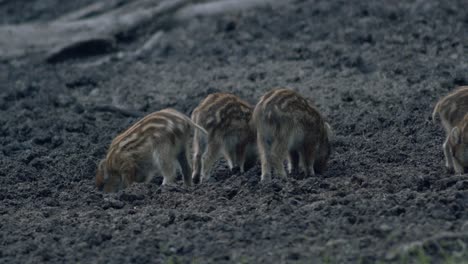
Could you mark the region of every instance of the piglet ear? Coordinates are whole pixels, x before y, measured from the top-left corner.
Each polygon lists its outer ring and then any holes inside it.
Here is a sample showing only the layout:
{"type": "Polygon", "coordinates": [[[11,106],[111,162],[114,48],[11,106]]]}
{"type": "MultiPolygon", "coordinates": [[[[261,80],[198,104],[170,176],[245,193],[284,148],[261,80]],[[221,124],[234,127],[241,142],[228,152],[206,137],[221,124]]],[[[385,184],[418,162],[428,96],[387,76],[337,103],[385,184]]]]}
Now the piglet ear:
{"type": "Polygon", "coordinates": [[[454,144],[461,144],[461,140],[460,129],[457,127],[455,127],[451,130],[450,135],[450,141],[454,144]]]}

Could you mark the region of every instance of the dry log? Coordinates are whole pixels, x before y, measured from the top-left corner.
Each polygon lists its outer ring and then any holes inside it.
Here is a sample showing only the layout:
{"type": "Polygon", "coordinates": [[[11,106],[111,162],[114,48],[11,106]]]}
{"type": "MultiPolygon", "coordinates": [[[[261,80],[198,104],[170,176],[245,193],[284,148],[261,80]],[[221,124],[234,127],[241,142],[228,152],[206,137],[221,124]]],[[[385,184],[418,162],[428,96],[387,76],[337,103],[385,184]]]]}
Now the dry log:
{"type": "MultiPolygon", "coordinates": [[[[33,53],[47,53],[46,58],[50,61],[55,61],[60,58],[75,54],[83,55],[93,51],[96,46],[101,50],[113,49],[116,35],[128,32],[136,27],[155,19],[159,16],[173,13],[182,7],[190,3],[195,2],[195,0],[167,0],[155,6],[149,6],[150,1],[139,1],[120,7],[116,9],[91,18],[71,21],[63,21],[64,17],[59,21],[54,21],[46,23],[33,23],[18,25],[12,25],[0,26],[0,59],[8,59],[20,57],[33,53]]],[[[71,16],[65,19],[73,19],[81,16],[86,12],[82,12],[71,16]]]]}
{"type": "Polygon", "coordinates": [[[32,54],[38,54],[49,62],[56,62],[71,58],[78,58],[107,53],[116,50],[118,36],[124,36],[144,25],[157,21],[159,27],[155,28],[156,33],[139,49],[134,52],[120,53],[103,58],[98,61],[99,64],[116,59],[142,57],[146,53],[154,48],[161,38],[164,31],[171,28],[176,20],[183,20],[197,16],[204,16],[242,10],[279,1],[275,0],[224,0],[207,2],[207,0],[137,0],[129,2],[122,0],[106,0],[95,3],[73,12],[64,15],[53,21],[42,23],[29,23],[17,25],[8,25],[0,26],[0,60],[8,60],[23,57],[32,54]]]}

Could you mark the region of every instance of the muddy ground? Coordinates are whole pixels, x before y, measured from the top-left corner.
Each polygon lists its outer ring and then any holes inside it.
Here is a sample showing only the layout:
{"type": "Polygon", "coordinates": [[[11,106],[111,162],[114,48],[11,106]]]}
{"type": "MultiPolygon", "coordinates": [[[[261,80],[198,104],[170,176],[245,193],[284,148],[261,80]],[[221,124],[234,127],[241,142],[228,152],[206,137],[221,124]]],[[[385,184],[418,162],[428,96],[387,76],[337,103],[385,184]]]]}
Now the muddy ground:
{"type": "MultiPolygon", "coordinates": [[[[70,61],[51,65],[27,59],[0,63],[0,263],[74,262],[91,263],[372,263],[378,262],[457,263],[468,260],[468,176],[456,177],[445,171],[441,146],[444,136],[440,126],[432,124],[430,117],[435,101],[458,85],[468,84],[468,13],[466,0],[388,1],[302,0],[285,5],[214,17],[195,19],[171,32],[149,56],[135,61],[118,61],[100,66],[83,66],[83,61],[70,61]],[[160,188],[161,177],[148,184],[137,184],[117,194],[104,195],[93,186],[96,163],[103,157],[111,139],[139,118],[116,112],[102,111],[95,106],[113,104],[129,108],[140,116],[165,107],[173,107],[187,114],[210,92],[231,91],[254,104],[263,93],[278,85],[290,87],[311,98],[332,125],[336,134],[329,169],[322,175],[306,179],[275,180],[269,185],[259,184],[260,170],[258,164],[244,174],[231,173],[221,161],[215,173],[216,182],[188,189],[182,186],[160,188]]],[[[0,23],[17,23],[31,21],[46,21],[92,1],[0,1],[0,23]]]]}

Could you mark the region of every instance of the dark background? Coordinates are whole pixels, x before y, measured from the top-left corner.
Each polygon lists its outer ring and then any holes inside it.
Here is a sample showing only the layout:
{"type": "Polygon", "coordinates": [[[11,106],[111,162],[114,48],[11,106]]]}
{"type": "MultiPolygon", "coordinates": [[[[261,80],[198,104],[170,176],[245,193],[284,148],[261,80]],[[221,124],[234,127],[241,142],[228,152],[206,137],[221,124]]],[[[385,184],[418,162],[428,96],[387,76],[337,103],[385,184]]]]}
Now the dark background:
{"type": "MultiPolygon", "coordinates": [[[[428,259],[438,262],[467,259],[468,227],[468,177],[454,177],[445,170],[441,146],[445,134],[439,125],[433,125],[429,118],[436,101],[458,85],[468,84],[468,4],[465,0],[442,1],[379,1],[311,0],[208,18],[195,19],[165,35],[164,39],[150,55],[140,60],[114,62],[95,67],[83,65],[82,61],[67,61],[56,65],[29,60],[0,62],[0,262],[77,262],[238,263],[358,263],[419,261],[428,259]],[[304,180],[273,181],[271,185],[259,185],[260,169],[258,165],[242,175],[230,173],[222,161],[217,168],[214,183],[187,189],[182,187],[160,188],[160,177],[149,184],[137,184],[118,194],[104,195],[94,187],[95,168],[113,138],[138,119],[115,112],[96,111],[96,106],[114,104],[145,114],[167,107],[173,107],[187,114],[208,94],[217,91],[230,91],[254,104],[263,93],[277,86],[291,87],[312,100],[326,117],[336,132],[329,170],[322,175],[304,180]]],[[[93,1],[18,0],[0,2],[0,24],[49,20],[93,1]]]]}

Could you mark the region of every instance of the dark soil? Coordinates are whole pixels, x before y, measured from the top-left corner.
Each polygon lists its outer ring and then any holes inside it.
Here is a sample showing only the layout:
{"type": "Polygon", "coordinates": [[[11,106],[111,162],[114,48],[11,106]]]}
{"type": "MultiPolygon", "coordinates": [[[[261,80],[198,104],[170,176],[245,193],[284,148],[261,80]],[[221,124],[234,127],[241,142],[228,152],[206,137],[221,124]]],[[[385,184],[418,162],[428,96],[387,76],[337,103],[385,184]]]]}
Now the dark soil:
{"type": "MultiPolygon", "coordinates": [[[[457,86],[468,83],[468,5],[465,0],[379,1],[312,0],[297,1],[278,7],[264,8],[242,13],[193,20],[170,33],[151,55],[137,61],[120,61],[96,67],[80,67],[81,61],[48,64],[25,60],[0,64],[0,262],[120,263],[127,262],[149,263],[327,263],[422,262],[428,260],[436,263],[468,260],[468,176],[454,176],[445,170],[441,146],[444,136],[443,129],[429,120],[436,100],[457,86]],[[113,137],[140,118],[123,113],[104,110],[98,106],[116,104],[143,115],[167,107],[173,107],[187,114],[208,94],[217,91],[230,91],[254,104],[263,93],[277,86],[291,87],[313,100],[332,125],[336,134],[329,169],[322,175],[305,179],[274,180],[268,185],[259,184],[260,170],[258,164],[244,174],[231,173],[222,161],[217,167],[214,182],[188,189],[180,181],[177,187],[160,187],[160,177],[148,184],[136,184],[122,192],[107,195],[97,191],[94,185],[96,164],[104,155],[113,137]]],[[[17,23],[35,20],[45,21],[92,1],[17,0],[0,2],[1,23],[17,23]]]]}

